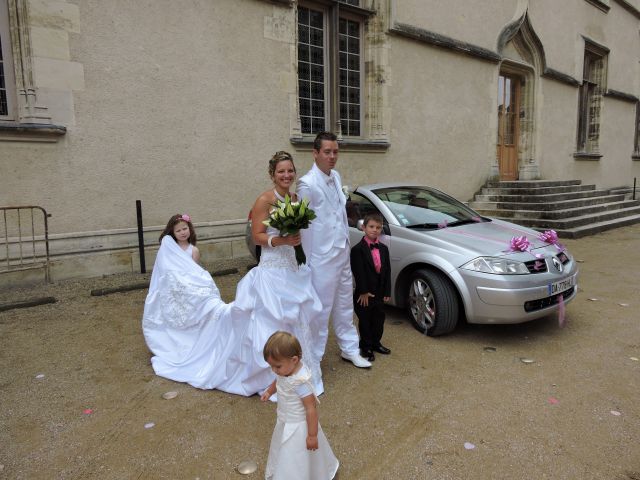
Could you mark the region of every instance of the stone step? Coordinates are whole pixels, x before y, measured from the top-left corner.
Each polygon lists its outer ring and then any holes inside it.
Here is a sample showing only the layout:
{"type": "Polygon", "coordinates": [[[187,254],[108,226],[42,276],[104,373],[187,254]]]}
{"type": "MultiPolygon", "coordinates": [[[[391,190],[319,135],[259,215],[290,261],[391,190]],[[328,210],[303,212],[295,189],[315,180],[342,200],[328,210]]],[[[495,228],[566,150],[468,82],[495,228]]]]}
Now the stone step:
{"type": "Polygon", "coordinates": [[[539,180],[533,180],[529,181],[501,181],[487,182],[486,186],[490,188],[530,188],[563,186],[574,185],[579,185],[583,182],[580,180],[561,180],[557,181],[539,180]]]}
{"type": "Polygon", "coordinates": [[[485,195],[539,195],[559,193],[564,193],[586,191],[596,191],[596,185],[569,185],[567,186],[553,186],[534,188],[515,188],[483,187],[480,194],[485,195]]]}
{"type": "Polygon", "coordinates": [[[590,205],[560,210],[511,210],[507,209],[489,210],[475,210],[482,215],[501,218],[511,221],[516,217],[527,219],[558,219],[574,217],[589,214],[596,214],[605,211],[633,207],[640,204],[640,200],[626,200],[619,202],[604,203],[597,205],[590,205]]]}
{"type": "Polygon", "coordinates": [[[600,190],[593,190],[573,192],[547,194],[539,195],[506,195],[502,194],[494,195],[486,195],[480,194],[475,196],[475,200],[479,202],[513,202],[534,204],[555,202],[567,200],[603,196],[609,194],[609,190],[604,189],[600,190]]]}
{"type": "Polygon", "coordinates": [[[640,206],[620,209],[602,212],[598,214],[589,214],[575,217],[559,219],[548,219],[516,217],[508,218],[492,217],[513,222],[517,224],[537,229],[552,229],[558,231],[563,231],[595,223],[605,222],[636,215],[640,215],[640,206]]]}
{"type": "Polygon", "coordinates": [[[520,202],[472,201],[469,205],[472,209],[485,211],[490,210],[533,210],[531,209],[547,211],[561,210],[586,206],[597,205],[607,203],[624,201],[625,195],[621,194],[619,195],[605,195],[601,196],[543,203],[520,202]]]}
{"type": "Polygon", "coordinates": [[[621,227],[640,223],[640,215],[631,215],[633,216],[623,217],[617,219],[594,223],[574,228],[557,231],[558,235],[563,238],[580,238],[586,236],[621,227]]]}

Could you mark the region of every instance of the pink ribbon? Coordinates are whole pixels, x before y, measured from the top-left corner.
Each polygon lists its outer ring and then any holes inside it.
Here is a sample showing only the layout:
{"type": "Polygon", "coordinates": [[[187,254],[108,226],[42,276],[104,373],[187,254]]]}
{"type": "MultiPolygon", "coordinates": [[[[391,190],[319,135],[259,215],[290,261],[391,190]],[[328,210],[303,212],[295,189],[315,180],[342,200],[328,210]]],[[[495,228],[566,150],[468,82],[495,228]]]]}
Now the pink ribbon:
{"type": "Polygon", "coordinates": [[[562,328],[566,325],[565,310],[565,305],[563,295],[564,294],[560,293],[557,298],[558,298],[558,319],[559,327],[562,328]]]}
{"type": "Polygon", "coordinates": [[[565,248],[559,241],[557,233],[555,230],[548,230],[538,235],[538,239],[548,244],[554,245],[559,251],[564,251],[565,248]]]}
{"type": "Polygon", "coordinates": [[[531,244],[526,236],[515,237],[515,236],[511,238],[508,252],[518,252],[516,251],[524,252],[528,252],[536,258],[541,258],[544,256],[540,254],[534,254],[531,250],[531,244]]]}

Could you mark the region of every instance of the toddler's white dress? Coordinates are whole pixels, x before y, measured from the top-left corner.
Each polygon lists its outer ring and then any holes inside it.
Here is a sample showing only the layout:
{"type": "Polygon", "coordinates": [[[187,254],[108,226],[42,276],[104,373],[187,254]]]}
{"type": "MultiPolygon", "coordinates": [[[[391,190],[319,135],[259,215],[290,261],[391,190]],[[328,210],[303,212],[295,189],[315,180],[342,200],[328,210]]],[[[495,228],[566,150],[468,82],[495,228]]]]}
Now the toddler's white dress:
{"type": "Polygon", "coordinates": [[[306,449],[307,427],[306,416],[302,398],[314,394],[310,370],[303,364],[301,369],[296,373],[288,377],[277,376],[276,380],[277,394],[277,422],[272,437],[265,475],[265,480],[328,480],[333,479],[337,471],[339,463],[332,450],[319,423],[318,426],[318,449],[314,451],[306,449]]]}

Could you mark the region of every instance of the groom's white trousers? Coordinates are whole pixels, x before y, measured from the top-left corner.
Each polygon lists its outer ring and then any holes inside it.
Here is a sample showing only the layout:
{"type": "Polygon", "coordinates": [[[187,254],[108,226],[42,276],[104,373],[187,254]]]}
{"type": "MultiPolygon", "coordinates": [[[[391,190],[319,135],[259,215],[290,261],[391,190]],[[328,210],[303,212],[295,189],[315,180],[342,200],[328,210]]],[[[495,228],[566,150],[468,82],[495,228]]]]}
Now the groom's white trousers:
{"type": "Polygon", "coordinates": [[[334,248],[328,254],[321,256],[312,254],[309,262],[312,274],[312,282],[318,296],[322,302],[323,308],[321,315],[314,317],[315,325],[311,325],[314,353],[317,359],[321,360],[325,351],[328,335],[329,316],[331,316],[334,331],[341,351],[347,355],[353,355],[359,353],[359,336],[353,322],[353,301],[352,274],[350,266],[350,251],[348,244],[343,248],[334,248]]]}

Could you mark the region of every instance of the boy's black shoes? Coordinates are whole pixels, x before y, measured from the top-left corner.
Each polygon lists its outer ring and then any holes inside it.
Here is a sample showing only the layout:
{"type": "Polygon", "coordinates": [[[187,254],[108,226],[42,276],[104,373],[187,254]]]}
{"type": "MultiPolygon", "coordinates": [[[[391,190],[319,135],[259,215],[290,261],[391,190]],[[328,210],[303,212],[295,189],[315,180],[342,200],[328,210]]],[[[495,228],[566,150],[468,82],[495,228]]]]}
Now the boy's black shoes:
{"type": "Polygon", "coordinates": [[[372,350],[361,350],[361,356],[371,362],[375,361],[375,356],[372,350]]]}
{"type": "Polygon", "coordinates": [[[387,355],[391,353],[391,350],[388,348],[380,344],[379,346],[373,347],[373,350],[381,354],[387,355]]]}

